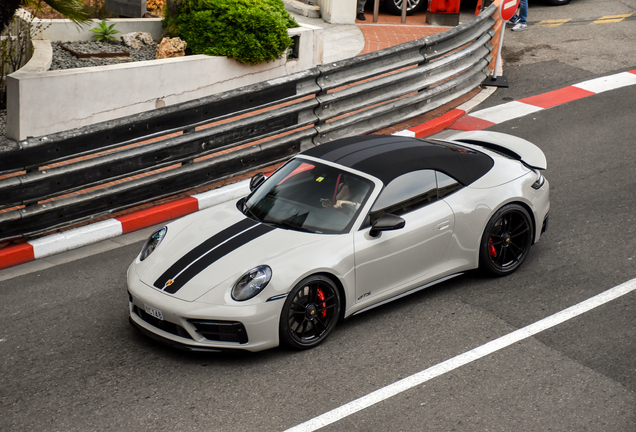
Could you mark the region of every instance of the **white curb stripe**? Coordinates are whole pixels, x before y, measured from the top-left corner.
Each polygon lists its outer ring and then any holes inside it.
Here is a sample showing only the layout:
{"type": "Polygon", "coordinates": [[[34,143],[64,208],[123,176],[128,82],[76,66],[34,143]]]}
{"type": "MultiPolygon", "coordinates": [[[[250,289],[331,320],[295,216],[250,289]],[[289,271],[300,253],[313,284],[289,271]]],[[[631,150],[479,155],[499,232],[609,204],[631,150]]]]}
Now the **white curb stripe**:
{"type": "MultiPolygon", "coordinates": [[[[517,101],[512,102],[473,112],[468,117],[484,120],[494,124],[497,124],[543,110],[543,108],[517,101]]],[[[602,77],[582,82],[571,86],[585,90],[595,94],[618,89],[627,86],[636,85],[636,73],[630,72],[623,72],[616,74],[602,77]]]]}
{"type": "Polygon", "coordinates": [[[239,182],[235,183],[192,196],[192,197],[197,199],[199,203],[199,210],[207,208],[221,203],[240,198],[249,194],[249,184],[250,180],[244,180],[239,182]]]}
{"type": "Polygon", "coordinates": [[[542,110],[542,108],[516,101],[474,112],[469,116],[488,121],[496,124],[517,118],[542,110]]]}
{"type": "Polygon", "coordinates": [[[27,242],[33,247],[35,259],[38,259],[74,249],[108,239],[122,235],[123,231],[121,222],[115,219],[109,219],[74,229],[54,234],[27,242]]]}
{"type": "Polygon", "coordinates": [[[515,331],[481,346],[424,370],[360,398],[299,425],[289,429],[285,432],[312,432],[398,394],[439,376],[532,336],[591,310],[626,294],[636,290],[636,278],[617,286],[589,299],[530,325],[515,331]]]}
{"type": "Polygon", "coordinates": [[[636,74],[628,72],[625,72],[609,76],[594,79],[573,85],[573,86],[595,93],[599,93],[616,89],[631,85],[636,85],[636,74]]]}
{"type": "Polygon", "coordinates": [[[405,130],[393,133],[392,135],[396,136],[409,137],[415,137],[415,133],[407,129],[405,130]]]}

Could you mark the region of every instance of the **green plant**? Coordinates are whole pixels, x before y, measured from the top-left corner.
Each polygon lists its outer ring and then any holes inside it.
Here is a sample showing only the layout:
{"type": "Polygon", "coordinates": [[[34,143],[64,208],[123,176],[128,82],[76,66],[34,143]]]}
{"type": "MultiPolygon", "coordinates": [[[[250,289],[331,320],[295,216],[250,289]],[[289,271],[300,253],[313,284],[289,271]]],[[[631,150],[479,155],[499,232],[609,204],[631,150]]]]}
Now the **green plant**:
{"type": "Polygon", "coordinates": [[[299,26],[285,9],[282,0],[182,0],[177,6],[177,13],[173,16],[167,15],[165,22],[168,32],[185,40],[193,53],[231,57],[239,62],[253,65],[266,61],[271,61],[281,58],[293,41],[288,35],[287,28],[299,26]]]}
{"type": "Polygon", "coordinates": [[[102,42],[112,42],[117,40],[113,35],[121,32],[115,29],[114,28],[115,24],[108,26],[107,21],[102,20],[98,27],[90,30],[95,33],[95,37],[97,41],[102,42]]]}

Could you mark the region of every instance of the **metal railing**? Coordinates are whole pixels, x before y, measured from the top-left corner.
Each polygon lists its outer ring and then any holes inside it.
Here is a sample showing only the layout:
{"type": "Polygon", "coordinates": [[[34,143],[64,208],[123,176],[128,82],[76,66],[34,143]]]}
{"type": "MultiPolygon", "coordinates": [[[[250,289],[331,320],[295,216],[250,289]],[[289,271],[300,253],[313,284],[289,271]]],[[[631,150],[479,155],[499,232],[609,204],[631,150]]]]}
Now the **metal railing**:
{"type": "Polygon", "coordinates": [[[431,111],[477,88],[488,77],[497,8],[493,5],[471,20],[444,32],[397,46],[211,96],[136,115],[20,142],[19,149],[1,152],[0,163],[0,208],[0,240],[36,234],[247,173],[284,161],[304,149],[343,137],[370,133],[431,111]]]}

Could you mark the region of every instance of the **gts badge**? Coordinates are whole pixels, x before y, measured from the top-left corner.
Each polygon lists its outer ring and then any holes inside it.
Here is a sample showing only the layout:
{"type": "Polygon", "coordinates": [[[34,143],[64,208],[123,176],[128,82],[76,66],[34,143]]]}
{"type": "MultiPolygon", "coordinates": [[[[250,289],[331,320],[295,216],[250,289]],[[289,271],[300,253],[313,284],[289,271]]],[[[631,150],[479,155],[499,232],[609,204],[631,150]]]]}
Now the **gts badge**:
{"type": "Polygon", "coordinates": [[[363,294],[357,299],[358,301],[366,297],[370,296],[371,292],[368,292],[363,294]]]}

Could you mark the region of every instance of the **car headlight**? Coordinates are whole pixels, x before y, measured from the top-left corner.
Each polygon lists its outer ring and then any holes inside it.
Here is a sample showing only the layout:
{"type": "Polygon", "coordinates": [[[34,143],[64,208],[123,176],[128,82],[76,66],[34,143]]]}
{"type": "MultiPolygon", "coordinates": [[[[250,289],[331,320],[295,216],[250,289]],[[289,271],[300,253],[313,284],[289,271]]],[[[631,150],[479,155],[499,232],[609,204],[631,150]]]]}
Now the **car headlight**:
{"type": "Polygon", "coordinates": [[[140,261],[144,261],[159,245],[161,243],[167,232],[167,227],[162,227],[150,236],[144,245],[142,249],[139,257],[140,261]]]}
{"type": "Polygon", "coordinates": [[[255,296],[265,288],[269,282],[272,276],[272,271],[270,267],[265,265],[261,265],[252,269],[240,277],[233,287],[231,294],[233,299],[237,301],[244,301],[252,298],[255,296]]]}

